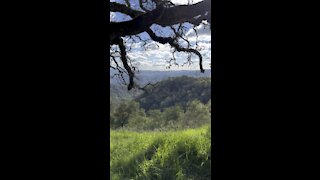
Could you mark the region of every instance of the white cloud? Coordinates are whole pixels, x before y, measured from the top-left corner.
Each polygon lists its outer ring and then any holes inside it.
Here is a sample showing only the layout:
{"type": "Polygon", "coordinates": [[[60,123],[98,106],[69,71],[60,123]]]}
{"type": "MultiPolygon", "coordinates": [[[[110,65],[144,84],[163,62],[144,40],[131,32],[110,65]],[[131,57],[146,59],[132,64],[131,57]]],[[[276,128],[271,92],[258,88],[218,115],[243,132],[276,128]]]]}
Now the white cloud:
{"type": "MultiPolygon", "coordinates": [[[[211,35],[211,33],[210,26],[208,25],[200,24],[199,26],[195,27],[195,28],[197,32],[198,36],[201,35],[211,35]]],[[[195,36],[196,36],[196,33],[194,29],[192,27],[186,34],[186,36],[190,37],[195,36]]]]}

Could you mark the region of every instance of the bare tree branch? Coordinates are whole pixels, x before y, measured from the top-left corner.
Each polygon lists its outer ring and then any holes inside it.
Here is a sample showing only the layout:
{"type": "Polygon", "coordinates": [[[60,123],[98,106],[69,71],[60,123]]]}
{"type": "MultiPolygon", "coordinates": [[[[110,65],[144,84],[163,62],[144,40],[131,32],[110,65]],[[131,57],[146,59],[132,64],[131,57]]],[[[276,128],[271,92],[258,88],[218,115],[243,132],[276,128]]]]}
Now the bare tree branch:
{"type": "Polygon", "coordinates": [[[140,8],[146,12],[149,12],[149,10],[144,7],[143,4],[142,0],[139,0],[139,4],[140,8]]]}
{"type": "Polygon", "coordinates": [[[166,8],[161,5],[157,6],[155,10],[148,12],[138,16],[132,20],[128,21],[120,22],[111,22],[110,25],[111,26],[110,39],[112,41],[117,38],[122,36],[138,34],[145,31],[153,24],[157,24],[163,26],[168,26],[172,25],[187,22],[192,23],[199,23],[205,19],[212,19],[205,15],[210,11],[211,4],[211,0],[205,0],[198,3],[191,5],[182,5],[169,8],[166,8]],[[198,16],[201,15],[200,18],[196,19],[194,17],[198,16]]]}
{"type": "Polygon", "coordinates": [[[129,7],[122,4],[121,4],[114,2],[110,2],[110,11],[113,12],[120,12],[124,14],[128,15],[133,18],[143,14],[145,13],[143,12],[129,8],[129,7]]]}
{"type": "Polygon", "coordinates": [[[129,77],[128,91],[132,89],[134,84],[133,80],[134,78],[134,74],[131,68],[128,64],[128,60],[126,56],[126,49],[122,38],[119,38],[118,41],[119,41],[118,43],[120,50],[121,56],[121,60],[123,64],[124,67],[128,73],[129,77]]]}
{"type": "Polygon", "coordinates": [[[160,37],[155,34],[151,29],[149,29],[146,31],[153,40],[158,42],[162,44],[164,44],[168,43],[173,47],[179,52],[188,52],[196,54],[199,58],[199,64],[201,72],[205,72],[202,65],[202,56],[199,51],[196,50],[191,48],[184,48],[179,45],[175,40],[174,38],[168,37],[160,37]]]}
{"type": "Polygon", "coordinates": [[[130,0],[125,0],[126,3],[129,8],[131,8],[131,5],[130,0]]]}

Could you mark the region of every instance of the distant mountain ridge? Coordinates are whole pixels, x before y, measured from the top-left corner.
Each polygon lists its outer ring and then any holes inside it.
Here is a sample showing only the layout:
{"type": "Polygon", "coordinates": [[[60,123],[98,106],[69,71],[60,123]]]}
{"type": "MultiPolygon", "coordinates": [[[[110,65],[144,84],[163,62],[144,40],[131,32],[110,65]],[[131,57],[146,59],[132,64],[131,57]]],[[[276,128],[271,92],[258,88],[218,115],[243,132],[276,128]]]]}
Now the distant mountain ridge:
{"type": "MultiPolygon", "coordinates": [[[[211,69],[207,69],[204,73],[201,73],[200,70],[190,70],[170,71],[160,71],[146,70],[142,70],[138,72],[136,72],[135,77],[136,75],[135,82],[142,85],[149,83],[152,83],[167,79],[167,78],[172,77],[186,76],[195,77],[211,77],[211,69]]],[[[113,77],[115,78],[110,78],[110,83],[113,84],[118,84],[119,86],[119,79],[116,78],[118,77],[113,77]]],[[[111,76],[117,72],[113,70],[109,72],[111,76]]],[[[123,77],[126,79],[129,77],[123,77]]]]}

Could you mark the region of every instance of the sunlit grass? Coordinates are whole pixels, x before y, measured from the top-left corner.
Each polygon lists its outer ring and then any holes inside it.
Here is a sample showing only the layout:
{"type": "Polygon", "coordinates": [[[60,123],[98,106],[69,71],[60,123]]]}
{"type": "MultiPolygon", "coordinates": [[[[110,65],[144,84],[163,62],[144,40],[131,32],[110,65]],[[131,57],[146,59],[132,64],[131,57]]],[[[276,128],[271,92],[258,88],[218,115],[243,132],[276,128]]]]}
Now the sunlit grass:
{"type": "Polygon", "coordinates": [[[205,126],[197,129],[191,129],[180,131],[154,132],[136,132],[121,130],[111,131],[110,148],[110,156],[111,158],[110,165],[111,180],[140,179],[164,179],[168,180],[175,179],[211,179],[211,139],[209,126],[205,126]]]}

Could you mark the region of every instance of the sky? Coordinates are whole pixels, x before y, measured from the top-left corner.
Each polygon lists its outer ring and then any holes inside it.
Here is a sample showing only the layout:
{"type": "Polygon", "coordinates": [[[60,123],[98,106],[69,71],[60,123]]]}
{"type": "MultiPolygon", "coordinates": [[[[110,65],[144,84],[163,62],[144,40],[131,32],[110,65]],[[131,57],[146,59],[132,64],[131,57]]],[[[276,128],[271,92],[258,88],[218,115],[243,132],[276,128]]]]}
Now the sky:
{"type": "MultiPolygon", "coordinates": [[[[172,66],[168,70],[168,62],[166,62],[172,58],[172,53],[173,49],[167,44],[164,45],[151,41],[149,37],[146,33],[142,33],[138,35],[143,39],[149,40],[145,45],[144,42],[135,42],[131,41],[127,38],[125,38],[127,41],[127,49],[130,45],[131,49],[126,53],[131,60],[133,65],[137,67],[140,70],[163,70],[161,71],[170,70],[199,70],[199,60],[198,56],[192,55],[193,64],[187,64],[183,65],[186,61],[187,57],[187,53],[175,53],[175,57],[177,62],[180,66],[172,66]]],[[[211,31],[208,25],[204,25],[202,24],[196,27],[198,36],[198,39],[195,35],[195,32],[188,23],[184,23],[186,35],[191,44],[193,48],[196,48],[196,38],[198,41],[198,45],[199,51],[202,55],[203,59],[203,65],[204,69],[210,69],[211,57],[211,31]]],[[[169,37],[172,32],[169,28],[163,28],[157,25],[152,25],[151,28],[157,35],[165,36],[169,37]]],[[[126,21],[131,19],[130,17],[121,13],[111,13],[109,18],[113,21],[126,21]]],[[[136,9],[140,9],[138,6],[138,0],[130,0],[132,6],[136,9]]],[[[173,3],[177,4],[181,4],[188,3],[188,0],[172,0],[173,3]]],[[[124,0],[110,0],[111,2],[115,1],[119,3],[125,4],[124,0]]],[[[193,3],[198,2],[202,0],[194,0],[193,3]]]]}

